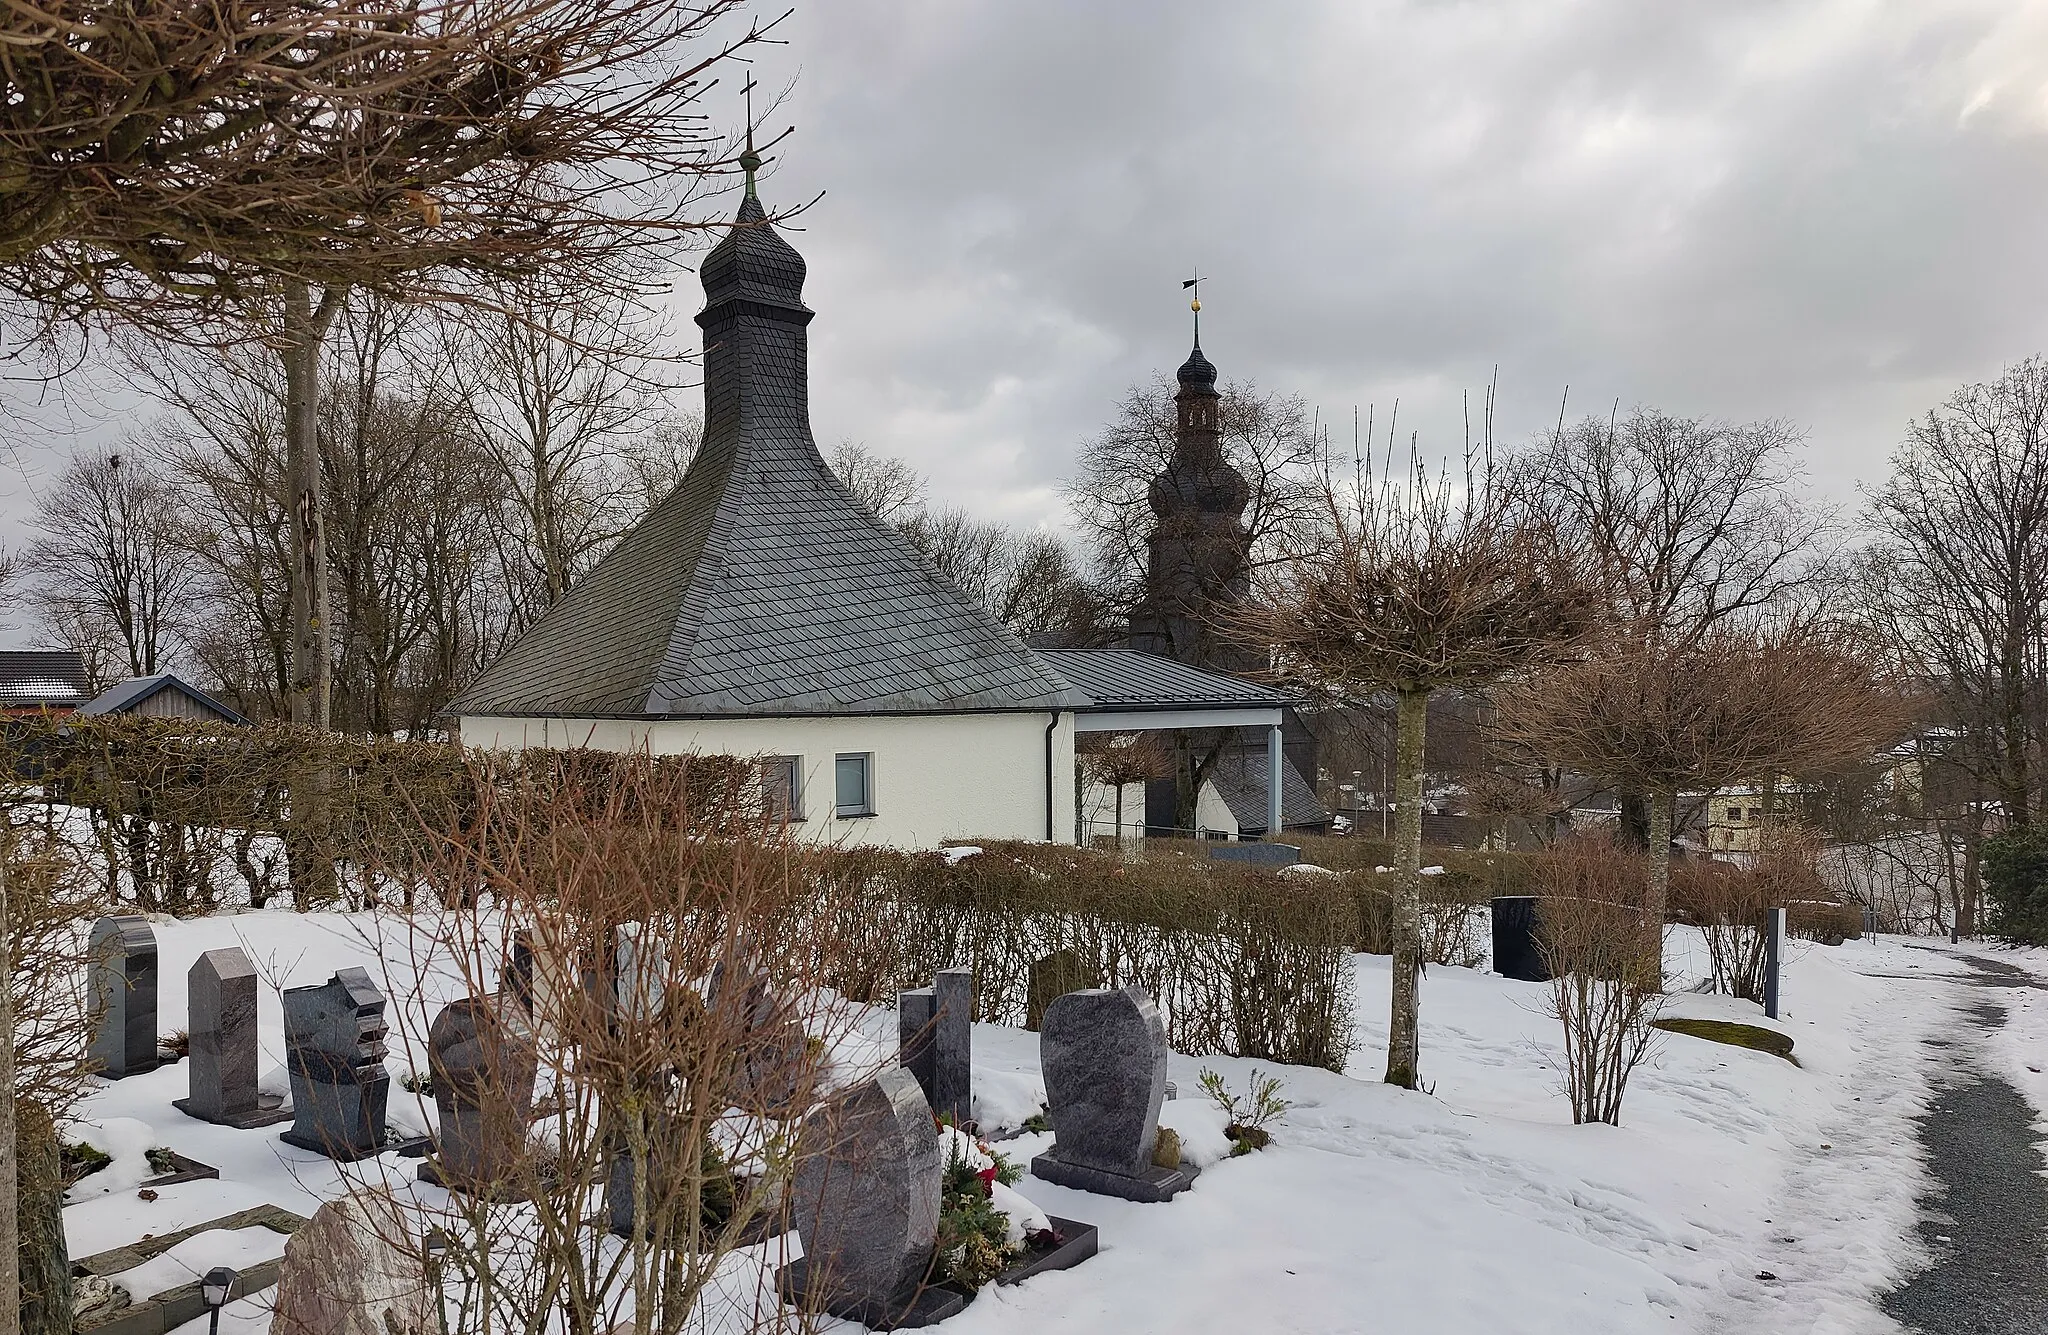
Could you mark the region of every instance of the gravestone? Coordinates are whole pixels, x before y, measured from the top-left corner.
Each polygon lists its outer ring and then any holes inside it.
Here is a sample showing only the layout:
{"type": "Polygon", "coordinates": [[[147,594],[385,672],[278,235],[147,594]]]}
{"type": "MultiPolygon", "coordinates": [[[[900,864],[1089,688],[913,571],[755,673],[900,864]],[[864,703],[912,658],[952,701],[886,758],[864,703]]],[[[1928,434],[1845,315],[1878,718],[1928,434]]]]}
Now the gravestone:
{"type": "Polygon", "coordinates": [[[247,1130],[292,1119],[292,1112],[282,1109],[282,1097],[259,1094],[257,1087],[259,1052],[257,973],[247,954],[237,946],[204,952],[188,971],[188,1097],[173,1102],[174,1107],[197,1119],[247,1130]]]}
{"type": "Polygon", "coordinates": [[[1208,851],[1211,861],[1243,864],[1263,868],[1280,868],[1298,864],[1301,860],[1301,850],[1299,846],[1278,843],[1245,841],[1219,844],[1208,851]]]}
{"type": "Polygon", "coordinates": [[[928,1099],[934,1110],[957,1127],[966,1127],[973,1121],[971,1062],[973,1004],[974,993],[972,971],[965,967],[942,970],[935,975],[935,1009],[933,1043],[933,1085],[928,1099]]]}
{"type": "Polygon", "coordinates": [[[287,989],[283,993],[288,1071],[294,1109],[294,1126],[282,1135],[284,1142],[347,1163],[386,1150],[386,1115],[390,1078],[383,1061],[386,1050],[385,999],[363,968],[339,969],[326,984],[287,989]]]}
{"type": "Polygon", "coordinates": [[[1037,1031],[1041,1028],[1045,1009],[1057,998],[1070,992],[1098,987],[1102,980],[1090,963],[1077,950],[1062,947],[1035,961],[1030,967],[1028,981],[1026,1030],[1037,1031]]]}
{"type": "Polygon", "coordinates": [[[1540,928],[1540,902],[1535,896],[1499,896],[1491,900],[1493,970],[1505,977],[1524,982],[1549,982],[1549,972],[1543,961],[1538,936],[1540,928]]]}
{"type": "Polygon", "coordinates": [[[501,991],[510,996],[531,1016],[535,1009],[535,957],[531,933],[526,928],[514,929],[507,959],[502,971],[501,991]]]}
{"type": "Polygon", "coordinates": [[[419,1225],[386,1187],[357,1190],[324,1204],[285,1244],[270,1325],[273,1335],[437,1335],[439,1318],[421,1253],[399,1242],[417,1236],[419,1225]]]}
{"type": "Polygon", "coordinates": [[[936,988],[921,988],[902,992],[899,996],[899,1063],[915,1080],[929,1104],[936,1094],[936,1047],[935,1042],[936,988]]]}
{"type": "Polygon", "coordinates": [[[100,918],[92,928],[89,945],[95,998],[95,1026],[88,1052],[99,1074],[113,1080],[146,1073],[159,1067],[157,1021],[158,954],[154,935],[146,919],[138,914],[100,918]]]}
{"type": "Polygon", "coordinates": [[[944,1164],[938,1131],[923,1093],[909,1071],[896,1067],[853,1088],[811,1114],[801,1130],[793,1194],[793,1221],[803,1244],[804,1258],[783,1268],[778,1280],[786,1300],[882,1330],[925,1326],[962,1310],[965,1295],[924,1285],[932,1264],[940,1211],[944,1164]]]}
{"type": "Polygon", "coordinates": [[[1781,907],[1768,909],[1765,937],[1764,990],[1764,1008],[1766,1016],[1774,1020],[1780,1018],[1780,988],[1787,930],[1787,910],[1781,907]]]}
{"type": "Polygon", "coordinates": [[[777,997],[766,974],[758,969],[727,969],[723,961],[713,971],[707,993],[707,1007],[717,1022],[735,1032],[736,1059],[733,1086],[727,1095],[734,1106],[745,1112],[780,1117],[807,1105],[814,1085],[817,1063],[809,1036],[794,1011],[777,997]]]}
{"type": "Polygon", "coordinates": [[[1167,1045],[1163,1021],[1153,1000],[1135,986],[1117,990],[1091,989],[1063,995],[1047,1008],[1041,1038],[1041,1063],[1055,1145],[1032,1161],[1033,1175],[1061,1185],[1137,1201],[1164,1201],[1193,1184],[1193,1168],[1162,1168],[1152,1164],[1159,1114],[1166,1093],[1167,1045]]]}
{"type": "Polygon", "coordinates": [[[419,1180],[476,1195],[487,1195],[516,1168],[524,1151],[532,1110],[538,1058],[533,1030],[523,1008],[503,995],[457,999],[442,1009],[429,1030],[429,1066],[439,1119],[435,1156],[418,1169],[419,1180]]]}

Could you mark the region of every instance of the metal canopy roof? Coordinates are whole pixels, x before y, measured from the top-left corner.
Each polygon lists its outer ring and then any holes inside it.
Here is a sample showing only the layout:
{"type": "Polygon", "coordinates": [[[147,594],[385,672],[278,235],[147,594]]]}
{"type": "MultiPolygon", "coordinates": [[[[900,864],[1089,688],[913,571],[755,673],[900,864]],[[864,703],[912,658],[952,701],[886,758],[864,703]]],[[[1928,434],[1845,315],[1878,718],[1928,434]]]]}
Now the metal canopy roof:
{"type": "Polygon", "coordinates": [[[1196,668],[1162,656],[1129,649],[1044,649],[1036,652],[1088,699],[1076,708],[1078,732],[1128,732],[1154,729],[1277,726],[1289,699],[1278,692],[1232,676],[1196,668]]]}

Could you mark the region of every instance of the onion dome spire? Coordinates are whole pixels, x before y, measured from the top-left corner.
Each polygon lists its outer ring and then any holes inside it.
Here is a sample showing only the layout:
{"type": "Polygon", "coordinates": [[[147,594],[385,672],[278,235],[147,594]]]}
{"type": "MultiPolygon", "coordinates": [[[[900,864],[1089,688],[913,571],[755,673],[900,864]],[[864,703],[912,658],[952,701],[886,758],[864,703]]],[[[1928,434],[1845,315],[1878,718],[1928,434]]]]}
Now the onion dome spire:
{"type": "Polygon", "coordinates": [[[1200,343],[1200,313],[1199,284],[1202,280],[1197,268],[1194,277],[1183,281],[1183,290],[1192,290],[1190,309],[1193,315],[1193,346],[1190,356],[1177,372],[1177,379],[1182,389],[1213,394],[1217,373],[1216,368],[1204,356],[1200,343]]]}

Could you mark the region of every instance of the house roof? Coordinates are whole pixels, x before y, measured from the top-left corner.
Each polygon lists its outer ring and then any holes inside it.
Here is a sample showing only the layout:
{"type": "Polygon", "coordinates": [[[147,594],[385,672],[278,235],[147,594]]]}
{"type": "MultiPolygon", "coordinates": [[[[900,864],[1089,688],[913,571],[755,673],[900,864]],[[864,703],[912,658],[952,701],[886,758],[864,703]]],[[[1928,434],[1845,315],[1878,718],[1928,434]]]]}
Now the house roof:
{"type": "Polygon", "coordinates": [[[731,229],[703,264],[706,421],[703,444],[680,485],[448,707],[457,716],[683,717],[941,713],[1067,709],[1080,698],[1060,676],[981,606],[963,595],[900,535],[861,506],[822,459],[812,437],[808,414],[803,259],[767,222],[759,200],[749,192],[731,229]]]}
{"type": "Polygon", "coordinates": [[[89,698],[88,680],[81,654],[72,650],[0,650],[0,707],[75,706],[82,704],[89,698]]]}
{"type": "Polygon", "coordinates": [[[1132,649],[1041,649],[1038,653],[1087,698],[1079,712],[1106,712],[1201,708],[1227,709],[1284,707],[1292,703],[1286,695],[1231,675],[1193,667],[1163,656],[1132,649]]]}
{"type": "MultiPolygon", "coordinates": [[[[1225,750],[1210,773],[1209,782],[1234,815],[1240,831],[1265,831],[1268,823],[1268,756],[1263,747],[1232,747],[1225,750]]],[[[1331,814],[1318,797],[1312,785],[1300,774],[1292,762],[1282,758],[1282,827],[1320,826],[1329,823],[1331,814]]]]}
{"type": "Polygon", "coordinates": [[[80,707],[79,713],[85,715],[119,714],[133,712],[145,701],[166,690],[176,690],[189,697],[227,722],[239,725],[247,724],[248,720],[213,697],[172,674],[162,673],[132,678],[119,683],[80,707]]]}

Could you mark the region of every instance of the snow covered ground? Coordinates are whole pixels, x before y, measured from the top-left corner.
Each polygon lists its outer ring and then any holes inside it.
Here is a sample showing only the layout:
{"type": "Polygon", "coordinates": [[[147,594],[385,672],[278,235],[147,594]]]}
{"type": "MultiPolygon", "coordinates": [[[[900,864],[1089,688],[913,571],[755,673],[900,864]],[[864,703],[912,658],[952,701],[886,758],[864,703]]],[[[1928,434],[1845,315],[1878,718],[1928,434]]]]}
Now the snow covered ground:
{"type": "MultiPolygon", "coordinates": [[[[1197,1158],[1212,1160],[1192,1190],[1167,1205],[1135,1205],[1025,1178],[1020,1190],[1047,1212],[1098,1224],[1103,1249],[1085,1266],[984,1293],[946,1328],[960,1335],[1233,1331],[1454,1333],[1703,1331],[1846,1332],[1896,1330],[1873,1300],[1920,1263],[1912,1222],[1922,1178],[1911,1121],[1924,1105],[1936,1051],[1918,1041],[1947,1023],[1960,961],[1892,938],[1828,948],[1795,943],[1783,995],[1799,1062],[1670,1034],[1632,1084],[1621,1127],[1573,1127],[1554,1069],[1558,1026],[1544,1012],[1546,989],[1463,969],[1432,968],[1424,985],[1423,1068],[1428,1094],[1380,1084],[1389,978],[1384,957],[1356,956],[1357,1030],[1349,1073],[1177,1054],[1170,1070],[1180,1095],[1167,1114],[1197,1158]],[[1264,1153],[1222,1159],[1221,1117],[1197,1085],[1205,1066],[1242,1091],[1256,1068],[1282,1075],[1291,1107],[1264,1153]]],[[[101,1088],[86,1109],[110,1139],[166,1145],[222,1169],[222,1180],[166,1187],[148,1204],[126,1187],[82,1200],[65,1211],[73,1255],[83,1255],[267,1202],[304,1214],[345,1187],[342,1169],[278,1142],[276,1127],[246,1133],[186,1119],[168,1106],[186,1087],[179,1065],[101,1088]]],[[[324,980],[335,968],[360,963],[405,993],[415,972],[399,919],[257,913],[159,925],[162,1031],[184,1025],[184,973],[200,950],[242,943],[267,976],[261,1011],[269,1064],[282,1062],[278,987],[324,980]]],[[[1035,1034],[992,1026],[975,1028],[978,1110],[985,1123],[1018,1123],[1040,1099],[1035,1034]]],[[[2048,992],[2015,999],[2010,1042],[2017,1078],[2048,1114],[2048,1076],[2034,1071],[2048,1028],[2048,992]]],[[[419,1036],[456,981],[429,967],[420,1003],[394,1008],[393,1072],[425,1065],[419,1036]]],[[[409,1186],[415,1161],[388,1157],[346,1171],[409,1186]]],[[[260,1300],[235,1304],[221,1326],[237,1335],[267,1328],[260,1300]]],[[[894,1014],[873,1011],[862,1026],[876,1052],[893,1042],[894,1014]]],[[[1749,1014],[1743,1004],[1685,996],[1686,1013],[1749,1014]]],[[[424,1122],[430,1109],[393,1087],[394,1118],[424,1122]]],[[[1697,942],[1674,937],[1672,967],[1697,972],[1697,942]]],[[[221,1238],[235,1260],[257,1260],[261,1239],[221,1238]]],[[[1026,1160],[1051,1138],[1029,1133],[1001,1147],[1026,1160]]],[[[188,1244],[175,1255],[198,1270],[215,1262],[188,1244]]],[[[734,1273],[742,1290],[761,1268],[734,1273]]]]}

